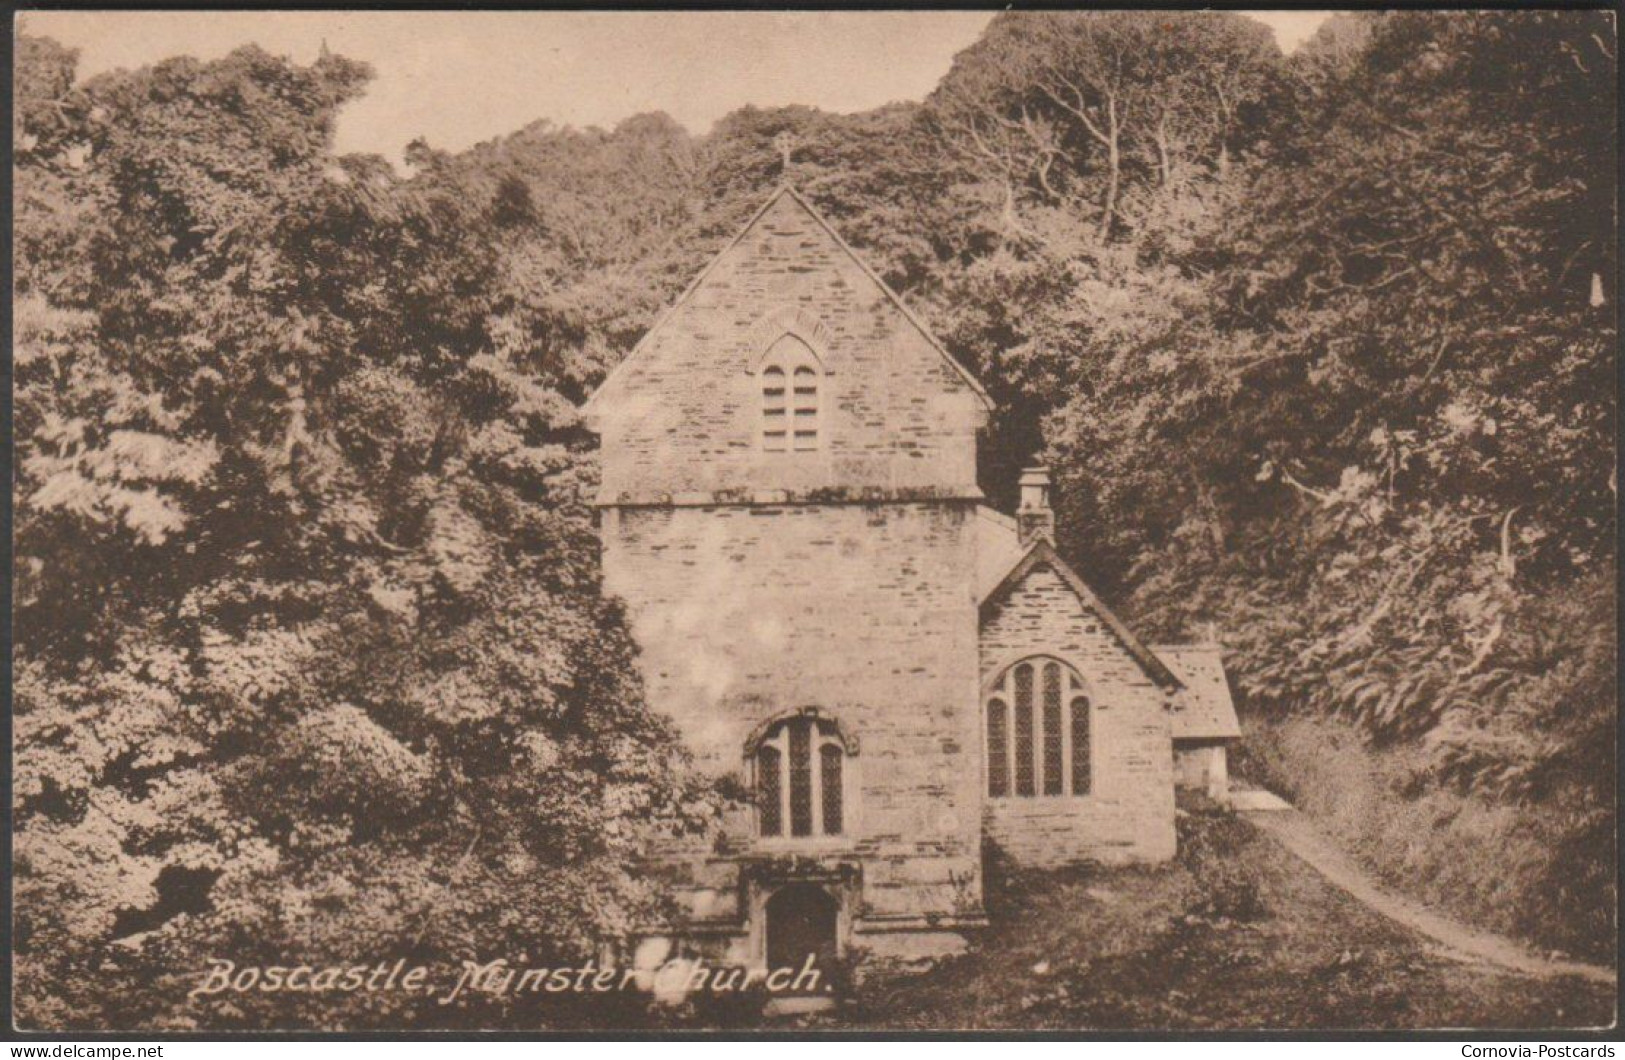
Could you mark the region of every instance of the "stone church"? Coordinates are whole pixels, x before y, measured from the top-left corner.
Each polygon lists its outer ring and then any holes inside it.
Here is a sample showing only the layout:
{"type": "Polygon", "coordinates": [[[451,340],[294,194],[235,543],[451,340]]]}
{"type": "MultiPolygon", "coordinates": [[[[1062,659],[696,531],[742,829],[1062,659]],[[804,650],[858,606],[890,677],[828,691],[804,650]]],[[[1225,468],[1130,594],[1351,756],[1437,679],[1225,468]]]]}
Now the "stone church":
{"type": "Polygon", "coordinates": [[[1014,516],[992,511],[977,488],[976,439],[993,407],[985,391],[799,193],[783,185],[705,268],[586,404],[588,422],[601,438],[601,533],[606,587],[626,602],[651,704],[673,717],[700,766],[736,778],[750,796],[703,849],[676,847],[652,869],[669,874],[686,903],[685,920],[669,930],[691,954],[758,967],[788,967],[849,953],[908,957],[960,950],[965,932],[983,925],[983,843],[1025,866],[1163,860],[1175,854],[1175,784],[1225,793],[1225,745],[1240,735],[1216,644],[1157,648],[1141,643],[1055,551],[1047,472],[1025,471],[1014,516]]]}

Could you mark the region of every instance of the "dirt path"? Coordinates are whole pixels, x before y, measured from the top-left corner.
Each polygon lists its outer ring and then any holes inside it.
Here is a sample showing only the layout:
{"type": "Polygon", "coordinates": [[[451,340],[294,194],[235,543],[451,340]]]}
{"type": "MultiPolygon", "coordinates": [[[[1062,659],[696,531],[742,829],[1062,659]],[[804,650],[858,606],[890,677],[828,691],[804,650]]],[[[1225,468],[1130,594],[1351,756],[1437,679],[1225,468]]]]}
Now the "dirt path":
{"type": "Polygon", "coordinates": [[[1322,836],[1300,811],[1288,809],[1243,811],[1240,815],[1321,874],[1324,878],[1376,912],[1415,931],[1439,944],[1450,957],[1468,963],[1484,963],[1544,979],[1568,975],[1611,986],[1617,981],[1614,969],[1569,960],[1549,960],[1538,957],[1507,938],[1467,927],[1382,889],[1351,859],[1322,836]]]}

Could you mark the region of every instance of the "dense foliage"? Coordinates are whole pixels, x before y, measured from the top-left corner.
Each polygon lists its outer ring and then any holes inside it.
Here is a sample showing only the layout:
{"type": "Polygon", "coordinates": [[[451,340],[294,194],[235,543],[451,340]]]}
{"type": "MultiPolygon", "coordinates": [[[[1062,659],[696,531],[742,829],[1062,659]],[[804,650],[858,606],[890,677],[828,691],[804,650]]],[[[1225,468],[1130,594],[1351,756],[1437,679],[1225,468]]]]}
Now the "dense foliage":
{"type": "Polygon", "coordinates": [[[1543,906],[1568,944],[1613,937],[1616,399],[1614,48],[1611,23],[1601,15],[1522,13],[1469,18],[1416,14],[1349,20],[1297,58],[1265,139],[1241,160],[1234,195],[1171,260],[1181,277],[1179,315],[1128,337],[1094,361],[1047,423],[1046,437],[1070,501],[1071,550],[1089,570],[1117,577],[1144,623],[1170,635],[1216,619],[1233,649],[1233,675],[1254,711],[1336,713],[1356,721],[1377,744],[1420,742],[1429,753],[1412,789],[1447,784],[1497,802],[1540,806],[1562,822],[1546,865],[1517,885],[1516,902],[1543,906]]]}
{"type": "Polygon", "coordinates": [[[703,824],[707,795],[684,778],[669,730],[645,709],[619,613],[599,593],[595,541],[584,499],[594,475],[563,386],[570,371],[516,334],[548,326],[509,281],[496,220],[431,171],[403,183],[377,160],[332,156],[333,113],[362,89],[368,71],[336,57],[302,69],[250,47],[212,64],[183,59],[74,86],[71,55],[46,40],[23,40],[18,165],[16,651],[18,1009],[27,1025],[367,1024],[399,996],[319,997],[293,1012],[285,994],[188,1007],[184,997],[212,956],[247,964],[414,962],[579,957],[632,926],[659,898],[633,866],[644,836],[703,824]]]}
{"type": "MultiPolygon", "coordinates": [[[[616,933],[655,898],[626,867],[646,831],[698,828],[708,799],[676,770],[662,726],[643,710],[614,605],[599,598],[585,493],[594,472],[572,409],[782,176],[776,137],[793,136],[793,180],[922,312],[1001,404],[982,461],[987,493],[1008,504],[1018,466],[1041,455],[1058,471],[1063,552],[1149,635],[1185,638],[1216,622],[1246,710],[1348,717],[1372,743],[1422,752],[1396,799],[1440,789],[1559,824],[1511,900],[1540,894],[1560,937],[1612,936],[1615,694],[1616,36],[1606,14],[1579,12],[1340,15],[1288,60],[1255,22],[1222,13],[1003,14],[924,101],[856,115],[744,108],[699,137],[656,114],[603,131],[535,125],[456,155],[413,144],[410,176],[330,149],[334,113],[364,88],[366,70],[333,56],[305,69],[252,50],[75,82],[71,53],[27,38],[18,50],[16,484],[19,1005],[37,1023],[97,1022],[109,997],[89,975],[183,969],[214,949],[344,955],[356,945],[462,958],[516,932],[544,953],[616,933]]],[[[117,1002],[148,1019],[183,1019],[161,980],[117,1002]]]]}

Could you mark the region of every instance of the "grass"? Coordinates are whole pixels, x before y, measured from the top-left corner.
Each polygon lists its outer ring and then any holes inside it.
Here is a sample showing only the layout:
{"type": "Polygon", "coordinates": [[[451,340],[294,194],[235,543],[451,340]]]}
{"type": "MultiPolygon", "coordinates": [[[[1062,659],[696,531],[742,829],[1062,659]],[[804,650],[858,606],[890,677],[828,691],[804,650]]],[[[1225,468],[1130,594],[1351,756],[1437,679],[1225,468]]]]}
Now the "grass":
{"type": "Polygon", "coordinates": [[[1080,868],[1051,872],[990,872],[988,902],[992,925],[967,953],[920,972],[875,970],[837,1013],[807,1022],[809,1027],[836,1029],[1368,1029],[1601,1027],[1614,1022],[1613,990],[1574,979],[1540,980],[1459,964],[1428,950],[1426,942],[1370,911],[1328,884],[1270,840],[1228,813],[1203,809],[1182,819],[1181,856],[1168,865],[1122,869],[1080,868]]]}
{"type": "Polygon", "coordinates": [[[1500,804],[1417,782],[1426,770],[1424,750],[1409,746],[1378,751],[1369,748],[1354,725],[1334,718],[1298,717],[1282,720],[1250,718],[1237,767],[1245,776],[1287,797],[1341,847],[1390,888],[1472,925],[1520,939],[1540,950],[1602,962],[1612,961],[1615,947],[1613,850],[1602,846],[1564,849],[1555,839],[1573,832],[1575,826],[1558,811],[1544,807],[1500,804]]]}

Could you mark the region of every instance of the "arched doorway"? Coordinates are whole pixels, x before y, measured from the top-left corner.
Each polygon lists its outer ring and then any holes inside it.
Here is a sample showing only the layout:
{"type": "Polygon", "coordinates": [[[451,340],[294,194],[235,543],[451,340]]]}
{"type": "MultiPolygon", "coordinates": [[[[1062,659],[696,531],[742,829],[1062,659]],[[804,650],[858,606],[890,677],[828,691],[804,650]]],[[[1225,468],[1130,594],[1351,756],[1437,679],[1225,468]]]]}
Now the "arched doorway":
{"type": "Polygon", "coordinates": [[[766,902],[766,951],[768,972],[789,968],[793,977],[798,976],[810,956],[819,973],[815,992],[823,994],[831,985],[837,954],[837,902],[824,888],[810,884],[790,884],[776,891],[766,902]]]}

